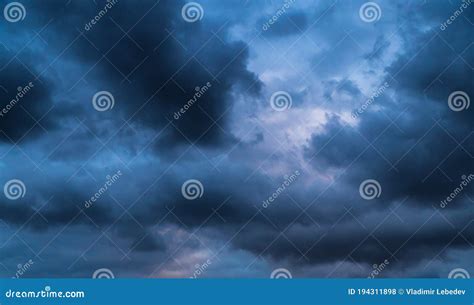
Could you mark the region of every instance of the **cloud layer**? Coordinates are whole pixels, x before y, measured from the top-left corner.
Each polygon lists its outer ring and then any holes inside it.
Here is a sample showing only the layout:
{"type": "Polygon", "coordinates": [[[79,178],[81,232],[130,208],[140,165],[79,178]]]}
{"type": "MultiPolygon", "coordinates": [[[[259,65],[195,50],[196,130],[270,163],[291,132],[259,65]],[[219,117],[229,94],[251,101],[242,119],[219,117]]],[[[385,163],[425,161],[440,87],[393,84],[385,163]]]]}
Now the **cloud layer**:
{"type": "Polygon", "coordinates": [[[230,277],[268,277],[276,268],[286,268],[295,277],[367,277],[382,263],[389,262],[377,277],[445,277],[454,267],[471,271],[474,240],[472,184],[474,144],[470,98],[474,97],[473,10],[468,6],[457,14],[464,3],[377,1],[375,21],[363,14],[363,1],[334,2],[290,1],[283,2],[211,1],[194,4],[197,16],[186,15],[184,1],[145,1],[140,5],[124,0],[90,2],[76,1],[22,2],[28,15],[19,22],[2,21],[0,53],[2,114],[0,118],[0,174],[2,186],[15,178],[25,184],[18,199],[6,190],[0,197],[0,275],[14,277],[19,266],[31,260],[35,263],[24,273],[23,277],[90,277],[98,268],[108,268],[118,277],[230,277]],[[107,100],[93,99],[101,91],[108,93],[107,100]],[[275,100],[275,92],[283,92],[285,99],[275,100]],[[197,181],[192,189],[184,187],[188,181],[197,181]],[[362,187],[371,181],[372,189],[362,187]]]}

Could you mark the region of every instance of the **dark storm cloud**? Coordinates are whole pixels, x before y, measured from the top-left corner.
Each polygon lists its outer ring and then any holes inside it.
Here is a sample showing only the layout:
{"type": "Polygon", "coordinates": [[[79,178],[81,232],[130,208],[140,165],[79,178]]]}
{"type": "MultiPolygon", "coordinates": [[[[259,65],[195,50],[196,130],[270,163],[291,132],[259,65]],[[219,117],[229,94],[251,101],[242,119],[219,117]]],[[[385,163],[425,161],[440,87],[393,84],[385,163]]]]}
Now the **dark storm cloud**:
{"type": "MultiPolygon", "coordinates": [[[[453,112],[448,106],[448,95],[455,90],[463,90],[471,96],[473,87],[472,70],[468,63],[472,62],[472,54],[469,50],[473,37],[468,20],[459,20],[458,24],[444,33],[436,34],[437,28],[427,32],[413,30],[405,35],[406,52],[387,69],[388,75],[385,81],[389,83],[389,89],[359,117],[360,122],[355,126],[349,125],[337,116],[329,116],[323,132],[313,136],[305,153],[306,158],[320,171],[344,170],[344,174],[338,179],[351,186],[356,194],[361,182],[372,177],[382,184],[384,204],[372,208],[381,209],[408,196],[410,205],[424,205],[429,212],[432,205],[439,207],[439,202],[452,192],[462,180],[461,176],[470,174],[474,148],[471,125],[464,120],[472,121],[471,109],[459,113],[453,112]],[[394,96],[387,92],[395,92],[394,96]]],[[[371,238],[364,242],[367,232],[359,229],[356,222],[350,221],[344,230],[340,225],[336,233],[344,232],[344,236],[335,236],[330,233],[320,241],[317,248],[307,252],[308,259],[319,261],[343,259],[362,241],[360,249],[351,255],[354,260],[370,263],[381,259],[390,253],[371,238]]],[[[467,248],[466,240],[455,238],[458,232],[473,216],[458,218],[459,226],[454,229],[446,225],[421,234],[397,255],[407,264],[415,263],[424,257],[427,252],[442,252],[444,245],[454,239],[453,247],[467,248]]],[[[395,251],[418,225],[413,223],[407,231],[393,229],[378,235],[378,240],[391,251],[395,251]]],[[[286,256],[300,256],[294,246],[284,240],[274,244],[274,249],[267,249],[268,255],[280,255],[280,260],[286,256]],[[286,247],[280,246],[287,243],[286,247]]],[[[375,41],[374,50],[367,59],[377,58],[390,45],[380,37],[375,41]]],[[[265,247],[258,247],[279,235],[275,232],[266,242],[241,241],[245,248],[263,251],[265,247]]],[[[304,240],[308,236],[300,232],[289,239],[304,249],[308,242],[304,240]]],[[[457,201],[455,205],[450,206],[450,210],[465,210],[470,203],[464,198],[457,201]]],[[[362,105],[366,100],[360,95],[359,100],[362,105]]],[[[411,213],[403,208],[400,214],[411,213]]],[[[465,192],[472,195],[471,186],[465,192]]],[[[433,226],[442,220],[433,220],[433,226]]],[[[465,235],[473,235],[469,230],[465,235]]],[[[465,14],[471,19],[472,14],[465,14]]],[[[356,215],[362,212],[355,210],[356,215]]]]}
{"type": "MultiPolygon", "coordinates": [[[[461,176],[470,174],[473,170],[465,167],[471,162],[470,153],[474,147],[473,139],[469,138],[459,147],[457,142],[451,138],[450,134],[459,134],[458,139],[463,135],[458,129],[457,133],[449,129],[450,125],[442,121],[438,123],[429,117],[429,113],[421,112],[407,122],[416,122],[417,127],[413,127],[403,122],[397,122],[398,126],[393,126],[383,118],[376,114],[366,113],[357,130],[350,126],[341,124],[338,118],[331,118],[325,133],[312,138],[312,148],[306,152],[307,158],[312,160],[316,167],[321,169],[336,168],[344,169],[350,166],[347,174],[344,178],[349,180],[352,185],[357,186],[366,179],[372,178],[378,180],[384,187],[385,198],[392,199],[400,199],[407,195],[415,196],[422,203],[431,205],[433,200],[437,200],[450,193],[452,188],[462,180],[461,176]],[[416,143],[423,136],[423,141],[416,143]],[[442,171],[436,170],[439,166],[442,171]],[[450,130],[448,135],[445,130],[450,130]]],[[[407,113],[404,118],[408,119],[412,115],[407,113]]],[[[407,112],[412,111],[417,109],[410,108],[407,112]]]]}
{"type": "Polygon", "coordinates": [[[472,61],[473,53],[466,51],[473,39],[467,20],[461,20],[445,32],[438,33],[437,27],[427,32],[420,32],[414,37],[413,31],[403,37],[408,49],[387,69],[388,75],[385,81],[389,84],[388,92],[377,98],[359,118],[361,123],[354,127],[342,122],[339,117],[331,117],[323,134],[314,135],[305,154],[317,168],[343,168],[351,166],[346,178],[355,185],[369,178],[377,179],[384,187],[386,198],[399,199],[407,195],[414,196],[427,204],[439,199],[461,180],[461,176],[470,174],[474,170],[469,166],[472,162],[474,147],[474,139],[471,135],[471,126],[464,120],[472,121],[472,111],[454,112],[448,106],[448,97],[451,92],[461,90],[472,96],[474,87],[474,81],[469,75],[473,72],[467,62],[472,61]],[[395,98],[388,96],[392,89],[396,91],[395,98]]]}
{"type": "Polygon", "coordinates": [[[420,34],[416,43],[411,43],[408,52],[404,56],[400,56],[396,62],[390,67],[387,70],[390,75],[394,75],[399,88],[407,91],[411,91],[418,95],[424,93],[435,102],[440,102],[444,105],[450,93],[457,90],[463,90],[469,94],[474,94],[472,90],[474,86],[474,82],[470,76],[472,72],[470,65],[474,60],[471,44],[474,38],[466,29],[468,22],[460,20],[458,24],[453,25],[453,28],[437,34],[434,30],[427,33],[420,34]]]}
{"type": "Polygon", "coordinates": [[[50,81],[43,78],[36,79],[36,75],[39,73],[28,57],[23,54],[17,54],[13,51],[4,48],[0,48],[0,63],[2,78],[0,82],[0,139],[6,143],[15,142],[21,139],[33,138],[46,131],[55,127],[55,122],[47,116],[49,110],[51,110],[53,103],[51,97],[52,85],[50,81]]]}
{"type": "Polygon", "coordinates": [[[116,101],[116,111],[126,120],[152,128],[164,127],[171,119],[176,128],[171,130],[162,141],[161,145],[171,145],[199,141],[199,144],[216,144],[234,139],[230,133],[225,132],[228,114],[233,102],[232,90],[239,90],[246,94],[258,94],[261,85],[257,77],[247,70],[248,49],[244,43],[226,41],[224,24],[211,24],[204,21],[197,24],[185,22],[181,16],[181,8],[184,3],[167,1],[158,3],[150,1],[140,7],[128,2],[119,2],[98,22],[87,31],[82,27],[105,6],[101,0],[96,7],[93,3],[79,2],[72,2],[68,5],[58,2],[39,5],[32,4],[37,15],[41,17],[37,24],[45,23],[51,18],[55,18],[45,31],[45,39],[53,38],[51,42],[60,51],[74,41],[64,56],[73,60],[83,67],[88,79],[95,79],[90,95],[91,99],[96,91],[105,90],[111,91],[116,101]],[[174,113],[178,112],[192,99],[197,91],[208,83],[212,86],[177,120],[173,119],[174,113]]]}
{"type": "Polygon", "coordinates": [[[139,251],[148,252],[152,252],[166,249],[165,245],[164,245],[162,240],[158,240],[149,235],[144,235],[143,237],[136,239],[132,245],[131,244],[131,248],[136,250],[139,251]]]}
{"type": "MultiPolygon", "coordinates": [[[[349,214],[341,218],[337,226],[320,226],[308,223],[304,225],[301,219],[283,232],[281,228],[275,228],[268,222],[264,224],[253,223],[245,228],[234,242],[235,246],[254,252],[258,255],[267,256],[278,261],[289,259],[296,264],[311,265],[315,264],[336,263],[350,257],[358,263],[371,265],[375,262],[380,262],[388,259],[394,263],[395,259],[400,261],[398,267],[415,265],[427,257],[427,253],[445,255],[445,245],[449,243],[453,248],[464,249],[469,249],[469,245],[466,241],[472,242],[473,227],[464,228],[460,225],[453,228],[450,224],[444,221],[441,215],[435,215],[423,226],[424,219],[420,222],[420,218],[410,217],[408,213],[421,213],[417,210],[408,210],[400,215],[403,223],[395,216],[384,213],[376,214],[365,220],[361,219],[357,221],[349,214]],[[389,217],[380,228],[375,226],[388,216],[389,217]],[[420,230],[417,235],[408,239],[419,226],[420,230]],[[245,237],[250,235],[254,236],[251,240],[245,237]],[[457,234],[463,229],[462,237],[457,234]]],[[[464,216],[457,214],[458,222],[465,224],[470,220],[470,216],[464,216]]],[[[425,215],[430,216],[431,212],[425,215]]]]}
{"type": "MultiPolygon", "coordinates": [[[[429,253],[445,255],[443,251],[446,244],[451,243],[451,248],[466,249],[467,245],[465,238],[471,239],[473,227],[463,227],[469,220],[471,216],[460,213],[458,208],[467,204],[466,200],[462,198],[456,201],[457,207],[443,211],[449,217],[457,218],[454,228],[438,214],[432,216],[433,211],[430,206],[427,210],[416,208],[417,200],[411,200],[393,215],[384,208],[384,201],[370,205],[361,201],[357,189],[353,197],[343,203],[349,207],[354,200],[360,205],[352,209],[352,214],[340,211],[331,217],[329,212],[333,206],[342,203],[335,199],[342,186],[337,184],[330,189],[328,196],[321,198],[317,206],[308,210],[308,214],[302,214],[295,206],[289,195],[305,207],[305,201],[298,195],[301,191],[296,183],[287,193],[276,199],[268,209],[263,209],[261,204],[266,194],[271,194],[279,184],[264,183],[264,177],[257,177],[248,183],[260,185],[260,190],[251,190],[250,185],[239,184],[239,189],[246,188],[246,193],[238,191],[219,195],[219,189],[230,190],[233,183],[234,175],[225,176],[217,175],[215,180],[228,181],[218,186],[211,180],[203,180],[206,187],[204,197],[191,201],[180,198],[178,192],[166,207],[150,205],[151,209],[145,214],[152,215],[151,211],[157,211],[161,216],[171,209],[173,216],[165,220],[193,231],[205,223],[205,227],[224,240],[236,234],[232,242],[233,249],[243,249],[257,255],[279,261],[289,260],[296,265],[334,264],[350,256],[355,262],[369,265],[389,259],[394,263],[399,260],[398,268],[416,265],[429,253]],[[407,240],[418,227],[424,227],[417,235],[407,240]],[[376,211],[365,217],[368,209],[376,211]],[[458,232],[462,232],[463,237],[455,238],[458,232]],[[423,226],[423,222],[429,218],[429,222],[423,226]],[[395,259],[390,255],[395,252],[395,259]],[[313,220],[307,217],[312,214],[313,220]],[[382,221],[384,226],[378,226],[382,221]]],[[[179,185],[168,188],[178,191],[179,185]]]]}
{"type": "Polygon", "coordinates": [[[110,199],[106,199],[92,209],[84,210],[84,201],[88,199],[84,192],[76,191],[66,186],[66,190],[62,191],[55,188],[44,185],[42,186],[38,185],[37,190],[34,195],[13,202],[4,198],[0,202],[0,212],[2,212],[2,219],[8,223],[18,225],[27,224],[27,228],[40,231],[57,226],[62,226],[75,219],[75,224],[98,225],[110,224],[113,219],[112,217],[113,213],[107,207],[111,207],[113,204],[110,199]]]}
{"type": "MultiPolygon", "coordinates": [[[[263,34],[288,45],[304,30],[321,49],[312,51],[305,40],[306,63],[318,78],[306,77],[315,87],[301,88],[301,83],[284,79],[287,72],[280,63],[282,81],[297,105],[285,113],[251,113],[258,120],[256,133],[241,139],[230,131],[230,123],[247,128],[247,116],[232,111],[237,101],[250,109],[261,102],[262,85],[251,61],[269,52],[255,45],[230,38],[242,26],[237,5],[232,10],[232,24],[226,24],[228,11],[212,11],[223,4],[202,3],[206,18],[196,23],[188,23],[181,18],[182,1],[120,1],[93,26],[83,26],[98,14],[106,2],[50,1],[46,3],[24,1],[29,18],[15,26],[7,25],[8,40],[25,42],[23,35],[51,21],[41,34],[47,47],[38,39],[28,52],[36,52],[41,60],[26,60],[28,56],[21,57],[34,74],[45,70],[23,105],[35,117],[41,117],[54,101],[57,105],[40,123],[49,131],[22,146],[32,160],[2,145],[2,181],[21,177],[27,186],[27,196],[18,201],[0,200],[0,219],[14,230],[29,221],[20,233],[36,251],[48,244],[42,256],[47,259],[32,275],[90,276],[93,270],[106,266],[118,271],[116,276],[191,275],[197,258],[222,247],[229,251],[226,259],[238,261],[231,267],[243,270],[242,266],[262,258],[245,275],[262,276],[268,266],[287,264],[305,276],[327,276],[344,260],[369,267],[388,258],[394,267],[385,276],[440,276],[439,265],[428,269],[422,264],[438,255],[449,260],[454,251],[469,253],[474,227],[470,225],[472,185],[443,210],[438,205],[460,184],[461,176],[473,173],[472,105],[467,111],[453,113],[447,105],[447,97],[454,90],[465,90],[472,98],[472,27],[464,18],[437,36],[434,24],[447,17],[445,4],[429,4],[414,15],[400,15],[401,47],[395,54],[391,48],[399,42],[391,39],[385,27],[394,21],[390,4],[382,5],[384,12],[381,23],[364,24],[357,18],[357,5],[318,5],[313,11],[298,8],[284,15],[263,34]],[[364,96],[367,83],[352,74],[357,66],[387,65],[379,84],[387,82],[388,88],[357,118],[357,125],[346,120],[355,103],[357,108],[369,98],[364,96]],[[325,122],[304,144],[286,144],[287,132],[301,133],[285,125],[312,110],[327,110],[325,122]],[[302,172],[300,177],[266,209],[261,203],[272,195],[285,179],[278,174],[293,166],[302,172]],[[96,112],[90,102],[96,91],[107,90],[114,94],[115,108],[108,112],[96,112]],[[358,187],[364,179],[377,179],[383,187],[381,197],[373,201],[362,200],[358,187]],[[119,167],[125,174],[90,208],[83,205],[119,167]],[[186,179],[199,179],[204,186],[203,197],[187,201],[180,192],[186,179]],[[174,116],[205,85],[212,84],[177,120],[174,116]],[[175,267],[176,273],[159,273],[169,257],[186,265],[175,267]],[[282,147],[268,144],[277,132],[285,132],[282,147]],[[268,133],[266,122],[286,118],[268,133]],[[320,19],[316,28],[307,24],[320,19]],[[321,89],[322,102],[314,92],[321,89]]],[[[18,104],[1,128],[14,139],[20,138],[32,124],[18,104]]],[[[15,60],[5,68],[9,93],[24,85],[31,75],[15,60]]],[[[18,249],[23,249],[27,258],[32,253],[14,238],[1,250],[11,266],[17,265],[18,249]]],[[[235,276],[230,266],[216,263],[215,276],[235,276]]],[[[340,276],[368,276],[363,271],[341,270],[340,276]]],[[[265,20],[261,15],[249,17],[251,27],[265,20]]],[[[273,79],[272,69],[262,79],[273,79]]]]}

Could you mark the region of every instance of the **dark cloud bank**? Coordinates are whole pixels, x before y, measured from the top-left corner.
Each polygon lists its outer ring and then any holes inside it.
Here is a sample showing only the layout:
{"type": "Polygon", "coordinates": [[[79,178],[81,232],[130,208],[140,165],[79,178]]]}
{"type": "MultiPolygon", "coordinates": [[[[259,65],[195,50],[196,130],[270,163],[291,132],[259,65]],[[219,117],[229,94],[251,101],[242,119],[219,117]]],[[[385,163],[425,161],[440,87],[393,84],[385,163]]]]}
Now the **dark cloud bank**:
{"type": "MultiPolygon", "coordinates": [[[[18,200],[0,197],[0,275],[11,278],[17,265],[32,259],[36,262],[25,277],[90,277],[94,270],[107,266],[118,276],[147,277],[189,277],[197,264],[213,260],[206,277],[267,277],[274,268],[285,267],[296,277],[368,277],[374,265],[388,260],[390,264],[380,277],[444,277],[456,266],[472,271],[473,236],[472,185],[468,185],[446,208],[439,205],[461,184],[463,175],[473,174],[474,138],[472,134],[473,108],[454,113],[446,104],[450,93],[461,90],[474,98],[473,10],[469,9],[443,32],[439,26],[458,5],[435,2],[417,6],[416,14],[405,14],[402,3],[381,2],[384,17],[374,24],[362,24],[357,13],[361,2],[329,9],[306,3],[290,11],[272,28],[246,40],[244,28],[262,24],[275,7],[264,4],[228,3],[243,18],[240,22],[225,15],[231,13],[213,1],[202,2],[205,16],[199,22],[189,23],[180,16],[184,1],[140,2],[120,1],[88,31],[83,26],[98,14],[106,2],[66,1],[24,2],[28,15],[20,24],[3,21],[0,60],[2,71],[0,96],[4,108],[15,96],[20,88],[31,82],[35,85],[0,121],[2,184],[15,177],[26,184],[26,195],[18,200]],[[315,52],[311,57],[322,63],[343,51],[333,39],[320,35],[316,26],[332,28],[335,34],[354,25],[365,29],[350,34],[372,51],[346,55],[340,63],[334,59],[314,70],[315,84],[325,101],[314,98],[294,104],[288,112],[276,113],[267,104],[268,76],[258,74],[260,54],[280,51],[259,43],[291,45],[300,35],[309,37],[333,53],[315,52]],[[251,116],[268,119],[300,110],[309,115],[311,108],[324,109],[325,119],[320,130],[315,130],[297,147],[269,147],[265,119],[256,124],[256,140],[237,132],[251,116]],[[389,86],[354,122],[346,117],[368,99],[346,65],[346,61],[368,66],[383,65],[377,84],[389,86]],[[264,170],[289,167],[302,173],[265,209],[261,203],[278,190],[287,177],[264,170]],[[115,104],[112,110],[98,113],[91,105],[92,96],[101,89],[113,93],[115,104]],[[360,197],[359,186],[366,179],[376,179],[383,190],[379,198],[369,201],[360,197]],[[183,197],[181,187],[187,179],[197,179],[205,186],[203,196],[193,201],[183,197]],[[178,119],[172,118],[208,81],[212,86],[178,119]],[[118,169],[123,173],[90,208],[83,203],[96,195],[118,169]],[[338,110],[338,94],[350,96],[356,107],[344,105],[338,110]],[[250,115],[240,108],[257,109],[250,115]],[[369,44],[365,30],[374,37],[369,44]],[[398,43],[396,52],[389,48],[398,43]]],[[[297,88],[302,84],[288,80],[287,86],[297,88]]],[[[312,44],[302,51],[311,53],[312,44]]],[[[288,138],[276,139],[286,145],[288,138]]],[[[282,123],[279,130],[289,128],[282,123]]]]}

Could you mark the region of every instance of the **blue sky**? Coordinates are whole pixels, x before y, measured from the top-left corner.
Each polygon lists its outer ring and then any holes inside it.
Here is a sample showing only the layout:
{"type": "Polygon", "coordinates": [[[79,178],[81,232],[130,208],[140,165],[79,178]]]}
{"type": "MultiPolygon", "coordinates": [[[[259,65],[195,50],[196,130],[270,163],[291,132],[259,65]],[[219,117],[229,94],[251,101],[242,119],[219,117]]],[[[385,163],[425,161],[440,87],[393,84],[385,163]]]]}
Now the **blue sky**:
{"type": "Polygon", "coordinates": [[[12,278],[30,259],[34,262],[21,277],[91,277],[95,270],[106,267],[117,277],[191,277],[199,269],[199,277],[269,277],[273,270],[283,268],[294,277],[368,277],[378,268],[377,277],[447,277],[451,269],[463,268],[472,274],[473,234],[472,185],[474,143],[470,100],[474,95],[473,9],[470,1],[196,1],[124,1],[15,1],[19,16],[7,10],[10,1],[2,1],[0,60],[1,74],[0,161],[0,183],[5,186],[15,179],[21,195],[5,187],[0,197],[0,275],[12,278]]]}

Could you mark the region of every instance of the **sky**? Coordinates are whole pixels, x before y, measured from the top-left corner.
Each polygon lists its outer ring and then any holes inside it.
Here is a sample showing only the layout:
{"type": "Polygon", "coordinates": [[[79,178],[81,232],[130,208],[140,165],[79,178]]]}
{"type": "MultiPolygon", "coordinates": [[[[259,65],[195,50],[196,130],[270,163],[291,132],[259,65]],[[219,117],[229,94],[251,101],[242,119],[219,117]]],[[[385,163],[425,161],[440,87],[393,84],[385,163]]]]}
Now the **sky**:
{"type": "Polygon", "coordinates": [[[127,0],[1,1],[0,31],[0,187],[0,277],[201,278],[334,278],[467,277],[473,273],[474,229],[473,107],[469,107],[474,94],[474,6],[471,1],[357,1],[261,0],[135,1],[127,0]]]}

